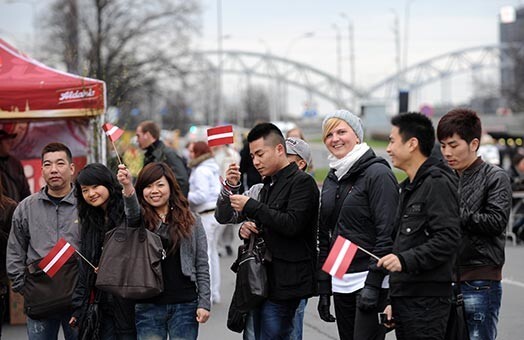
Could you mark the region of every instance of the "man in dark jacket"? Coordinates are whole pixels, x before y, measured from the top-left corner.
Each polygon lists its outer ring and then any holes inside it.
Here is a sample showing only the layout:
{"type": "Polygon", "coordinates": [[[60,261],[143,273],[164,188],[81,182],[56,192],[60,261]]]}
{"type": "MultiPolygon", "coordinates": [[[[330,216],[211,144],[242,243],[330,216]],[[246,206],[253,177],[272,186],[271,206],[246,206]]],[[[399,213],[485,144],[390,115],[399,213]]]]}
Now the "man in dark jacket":
{"type": "Polygon", "coordinates": [[[381,258],[377,265],[391,271],[390,286],[391,307],[385,308],[389,321],[393,317],[397,339],[444,339],[450,308],[452,274],[454,255],[458,249],[460,238],[459,212],[455,178],[449,169],[441,162],[430,156],[434,143],[434,129],[430,120],[419,113],[409,113],[392,117],[392,127],[387,150],[394,166],[406,172],[408,177],[401,185],[401,191],[395,225],[396,235],[392,253],[381,258]]]}
{"type": "MultiPolygon", "coordinates": [[[[246,240],[254,233],[262,236],[272,256],[271,262],[266,263],[269,287],[269,298],[258,307],[254,314],[255,334],[256,339],[284,339],[289,338],[296,309],[301,299],[313,295],[315,288],[316,230],[319,200],[319,192],[313,177],[299,170],[295,162],[290,163],[287,157],[284,136],[274,124],[264,123],[256,126],[249,132],[248,139],[253,164],[264,178],[264,183],[257,200],[237,193],[241,184],[227,182],[234,194],[219,202],[215,216],[220,223],[228,223],[234,221],[250,220],[242,224],[239,235],[246,240]]],[[[240,179],[240,170],[230,167],[227,172],[235,172],[236,178],[240,179]]]]}
{"type": "Polygon", "coordinates": [[[20,161],[10,154],[13,142],[17,134],[10,132],[5,127],[0,130],[0,181],[2,181],[3,189],[4,194],[18,203],[31,194],[27,179],[25,176],[23,167],[20,161]]]}
{"type": "Polygon", "coordinates": [[[160,128],[154,121],[143,121],[138,126],[136,130],[137,142],[140,148],[146,151],[144,158],[144,166],[153,162],[165,162],[173,171],[175,173],[176,179],[186,197],[188,196],[189,188],[189,177],[187,169],[181,157],[176,152],[176,151],[166,146],[160,139],[160,128]]]}
{"type": "Polygon", "coordinates": [[[462,233],[462,243],[459,258],[461,287],[470,335],[470,339],[492,340],[497,337],[497,324],[502,292],[501,282],[504,260],[505,232],[510,212],[512,196],[511,183],[507,174],[503,169],[485,162],[477,155],[482,131],[480,119],[474,111],[467,109],[454,109],[442,117],[438,124],[437,133],[441,146],[443,156],[459,177],[460,211],[460,218],[462,233]]]}

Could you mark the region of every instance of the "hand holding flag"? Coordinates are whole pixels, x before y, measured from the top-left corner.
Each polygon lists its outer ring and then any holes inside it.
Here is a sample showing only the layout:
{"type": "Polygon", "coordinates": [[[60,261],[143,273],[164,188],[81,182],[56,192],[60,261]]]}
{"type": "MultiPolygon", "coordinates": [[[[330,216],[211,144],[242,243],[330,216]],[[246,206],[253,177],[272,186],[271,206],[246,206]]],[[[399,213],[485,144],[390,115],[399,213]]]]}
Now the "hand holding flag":
{"type": "Polygon", "coordinates": [[[342,279],[343,275],[345,274],[357,252],[359,249],[376,259],[379,260],[377,256],[358,246],[354,243],[350,241],[339,235],[335,241],[322,268],[322,270],[326,272],[332,276],[342,279]]]}
{"type": "Polygon", "coordinates": [[[223,145],[228,144],[232,144],[234,141],[233,133],[233,129],[232,125],[228,125],[224,126],[220,126],[212,128],[207,129],[208,140],[208,144],[210,147],[223,145]]]}
{"type": "Polygon", "coordinates": [[[106,135],[112,143],[118,159],[120,164],[122,164],[122,162],[118,152],[114,143],[117,140],[124,134],[124,130],[119,128],[118,126],[110,124],[111,123],[105,123],[102,127],[106,135]]]}

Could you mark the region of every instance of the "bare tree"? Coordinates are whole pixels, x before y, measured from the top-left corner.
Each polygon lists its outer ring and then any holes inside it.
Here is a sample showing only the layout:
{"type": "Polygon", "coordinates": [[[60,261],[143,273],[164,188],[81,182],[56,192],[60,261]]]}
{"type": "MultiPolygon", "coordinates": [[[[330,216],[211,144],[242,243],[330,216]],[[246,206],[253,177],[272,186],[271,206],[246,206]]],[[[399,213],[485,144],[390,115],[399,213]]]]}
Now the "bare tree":
{"type": "Polygon", "coordinates": [[[194,0],[55,0],[51,6],[51,13],[47,26],[49,41],[46,45],[51,56],[59,56],[71,72],[81,70],[81,74],[106,81],[108,92],[108,105],[118,106],[122,104],[132,107],[137,100],[133,99],[145,83],[151,88],[151,83],[160,83],[183,77],[186,65],[191,60],[186,57],[192,35],[196,33],[199,10],[198,2],[194,0]]]}

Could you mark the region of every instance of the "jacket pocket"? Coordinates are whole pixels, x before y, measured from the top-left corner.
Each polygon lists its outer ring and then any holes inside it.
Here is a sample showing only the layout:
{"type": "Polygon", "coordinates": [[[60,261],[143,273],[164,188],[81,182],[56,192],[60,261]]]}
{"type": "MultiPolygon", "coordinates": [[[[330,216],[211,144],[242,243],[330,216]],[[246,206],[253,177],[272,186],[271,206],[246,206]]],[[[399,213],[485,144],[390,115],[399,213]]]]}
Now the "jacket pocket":
{"type": "Polygon", "coordinates": [[[426,228],[425,216],[421,215],[411,215],[403,218],[399,231],[399,238],[403,241],[398,243],[402,245],[402,251],[410,248],[413,246],[418,245],[424,242],[429,238],[429,234],[426,228]]]}

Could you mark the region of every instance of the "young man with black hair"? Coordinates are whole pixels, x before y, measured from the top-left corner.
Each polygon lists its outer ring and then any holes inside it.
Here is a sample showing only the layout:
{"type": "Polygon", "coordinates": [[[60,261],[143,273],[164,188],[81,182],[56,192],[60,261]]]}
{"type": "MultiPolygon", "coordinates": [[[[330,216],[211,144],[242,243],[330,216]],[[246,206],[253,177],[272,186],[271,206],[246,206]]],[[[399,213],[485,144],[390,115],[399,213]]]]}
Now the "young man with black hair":
{"type": "Polygon", "coordinates": [[[289,161],[286,149],[286,143],[280,130],[272,123],[263,123],[255,126],[248,135],[250,154],[255,167],[264,179],[263,184],[257,199],[238,194],[240,183],[240,172],[238,166],[230,166],[226,172],[227,184],[232,190],[233,195],[220,195],[215,216],[220,223],[248,221],[242,224],[239,234],[244,239],[248,239],[252,233],[262,236],[272,256],[271,262],[266,262],[269,287],[269,295],[267,300],[253,312],[255,339],[287,339],[291,334],[295,312],[301,299],[311,296],[315,290],[316,237],[319,199],[319,191],[313,178],[299,169],[296,163],[289,161]]]}
{"type": "Polygon", "coordinates": [[[458,108],[450,111],[440,119],[437,129],[437,135],[441,145],[442,154],[450,167],[455,170],[459,180],[458,188],[460,203],[460,222],[462,234],[462,246],[458,257],[461,285],[469,332],[471,339],[491,340],[496,338],[498,317],[502,297],[501,274],[504,261],[505,232],[511,208],[511,183],[508,175],[503,169],[485,162],[477,155],[482,131],[480,119],[473,110],[458,108]]]}
{"type": "Polygon", "coordinates": [[[390,293],[391,305],[386,307],[387,319],[395,322],[396,339],[444,339],[450,308],[450,299],[452,292],[452,275],[454,256],[458,249],[460,238],[458,195],[456,189],[456,180],[451,170],[440,161],[430,156],[435,140],[434,129],[430,119],[418,113],[408,113],[395,116],[391,119],[392,126],[387,150],[394,166],[406,172],[408,177],[401,185],[401,190],[395,222],[395,239],[392,253],[381,258],[376,265],[390,271],[390,293]]]}

